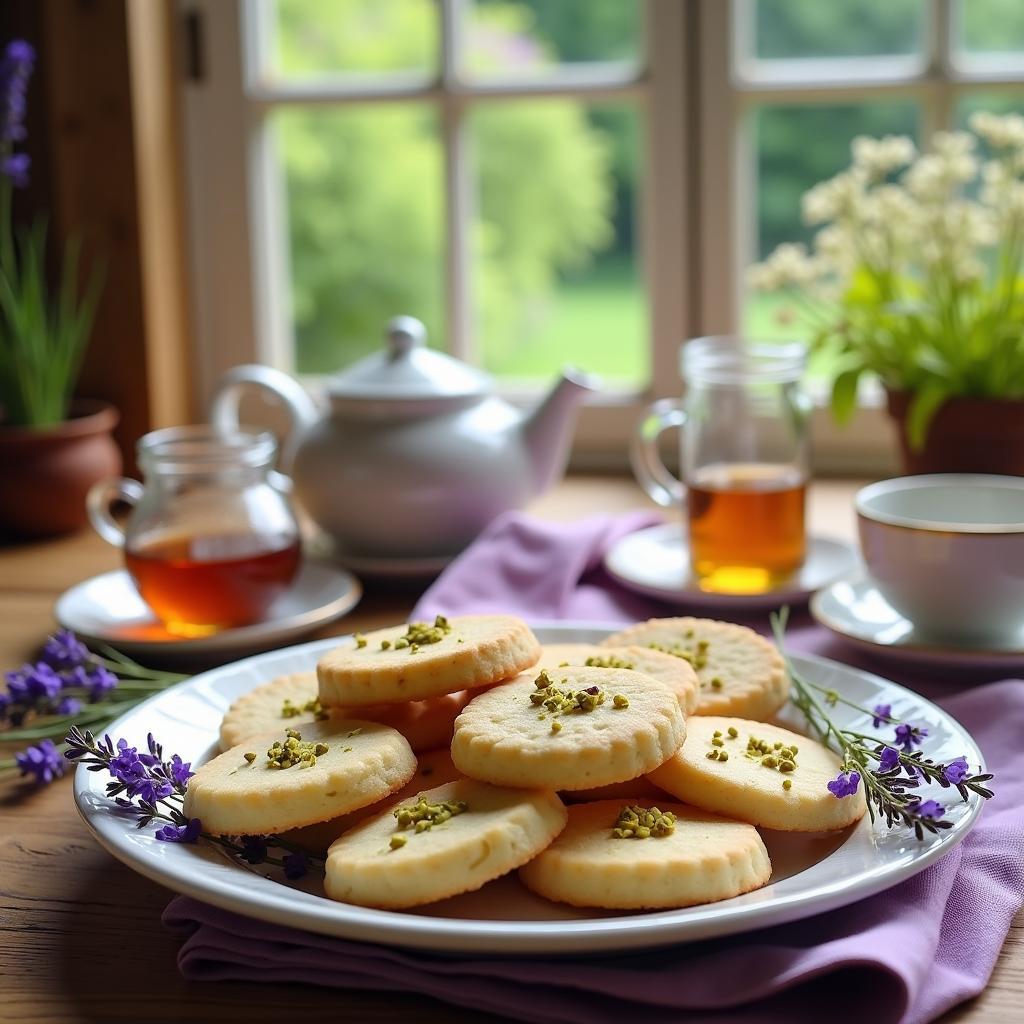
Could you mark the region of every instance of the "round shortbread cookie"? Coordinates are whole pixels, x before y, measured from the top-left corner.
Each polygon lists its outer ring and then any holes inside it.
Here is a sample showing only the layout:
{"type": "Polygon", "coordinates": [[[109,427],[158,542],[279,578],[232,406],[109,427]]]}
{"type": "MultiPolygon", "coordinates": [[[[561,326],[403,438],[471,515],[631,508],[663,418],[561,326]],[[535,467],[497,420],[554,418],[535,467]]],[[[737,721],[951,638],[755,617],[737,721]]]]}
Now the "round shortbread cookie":
{"type": "Polygon", "coordinates": [[[407,783],[416,771],[416,759],[406,740],[395,729],[365,720],[335,719],[303,726],[298,731],[303,742],[327,744],[328,749],[309,767],[297,764],[284,769],[271,766],[267,749],[276,741],[285,741],[285,729],[250,738],[198,768],[185,789],[184,814],[201,819],[204,830],[215,834],[256,835],[274,833],[333,818],[376,802],[407,783]],[[250,764],[245,756],[246,752],[257,754],[250,764]]]}
{"type": "Polygon", "coordinates": [[[626,803],[641,803],[645,801],[668,801],[672,799],[671,795],[654,784],[646,774],[631,780],[585,789],[563,792],[563,798],[572,802],[594,802],[602,800],[616,800],[626,803]]]}
{"type": "Polygon", "coordinates": [[[325,855],[328,848],[343,833],[363,821],[429,788],[434,788],[462,777],[452,762],[449,749],[445,747],[417,754],[417,771],[405,786],[373,804],[329,820],[290,830],[281,837],[314,853],[325,855]]]}
{"type": "Polygon", "coordinates": [[[299,729],[316,721],[325,720],[327,713],[319,710],[317,675],[314,670],[282,675],[237,698],[225,714],[220,727],[220,750],[226,751],[242,742],[249,737],[288,727],[299,729]],[[286,703],[299,712],[286,714],[286,703]],[[315,701],[316,709],[304,710],[305,706],[315,701]]]}
{"type": "Polygon", "coordinates": [[[700,699],[694,715],[731,715],[758,720],[768,720],[788,699],[790,685],[781,656],[773,644],[747,627],[708,619],[682,617],[649,620],[612,635],[602,642],[602,646],[636,645],[669,653],[692,665],[696,671],[700,687],[700,699]]]}
{"type": "Polygon", "coordinates": [[[390,726],[404,735],[415,753],[450,744],[455,718],[476,693],[471,689],[416,701],[351,708],[332,708],[329,712],[320,710],[316,671],[309,671],[282,676],[240,697],[231,705],[222,722],[220,732],[220,748],[226,750],[252,736],[287,727],[295,728],[331,717],[355,717],[390,726]],[[315,709],[304,710],[315,700],[315,709]]]}
{"type": "MultiPolygon", "coordinates": [[[[489,685],[507,679],[536,663],[541,647],[524,621],[509,615],[459,616],[445,621],[448,628],[438,641],[397,647],[413,626],[394,626],[346,640],[343,645],[325,654],[318,663],[319,695],[324,707],[370,705],[411,701],[489,685]]],[[[413,623],[428,630],[434,627],[413,623]]]]}
{"type": "MultiPolygon", "coordinates": [[[[392,809],[350,830],[331,845],[326,864],[325,890],[330,898],[359,905],[386,908],[405,908],[432,902],[474,890],[524,864],[546,847],[564,827],[568,815],[555,793],[495,787],[465,778],[424,792],[421,796],[431,804],[462,801],[466,810],[422,832],[399,825],[392,809]]],[[[395,810],[413,805],[402,803],[395,810]]]]}
{"type": "Polygon", "coordinates": [[[867,809],[862,785],[853,796],[837,798],[826,787],[840,773],[840,758],[817,741],[777,726],[735,718],[701,717],[690,719],[687,738],[680,751],[663,766],[652,773],[652,780],[665,790],[688,803],[756,825],[780,831],[814,832],[841,829],[859,820],[867,809]],[[709,753],[726,754],[728,760],[710,759],[709,753]],[[785,753],[796,746],[795,757],[785,753]]]}
{"type": "MultiPolygon", "coordinates": [[[[613,829],[624,806],[622,801],[611,800],[570,806],[567,827],[551,845],[518,872],[526,887],[548,899],[577,906],[616,909],[654,909],[683,907],[727,899],[758,888],[768,883],[772,869],[767,850],[754,827],[675,802],[656,803],[658,810],[676,815],[672,834],[642,838],[616,838],[613,829]]],[[[648,811],[655,805],[642,803],[648,811]]]]}
{"type": "Polygon", "coordinates": [[[675,694],[668,686],[639,673],[621,669],[568,666],[548,673],[525,673],[515,681],[490,689],[472,700],[456,720],[452,748],[453,761],[466,776],[500,785],[563,790],[586,789],[636,778],[665,762],[680,746],[685,735],[685,719],[675,694]],[[604,701],[591,710],[554,711],[536,700],[580,693],[594,687],[604,701]],[[557,691],[539,689],[538,680],[549,679],[557,691]],[[627,707],[615,706],[625,700],[627,707]]]}
{"type": "Polygon", "coordinates": [[[565,665],[628,668],[665,683],[675,692],[684,711],[688,714],[694,713],[700,698],[700,689],[697,674],[691,665],[682,659],[646,647],[634,646],[613,647],[579,643],[544,644],[538,666],[556,669],[565,665]]]}

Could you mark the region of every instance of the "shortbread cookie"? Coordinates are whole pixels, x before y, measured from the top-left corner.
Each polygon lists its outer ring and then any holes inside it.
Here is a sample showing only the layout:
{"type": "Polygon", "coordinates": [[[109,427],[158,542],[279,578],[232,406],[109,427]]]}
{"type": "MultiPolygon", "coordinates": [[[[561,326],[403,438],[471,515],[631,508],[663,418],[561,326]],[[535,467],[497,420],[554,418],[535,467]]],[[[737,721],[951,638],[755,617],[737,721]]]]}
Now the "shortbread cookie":
{"type": "Polygon", "coordinates": [[[601,646],[638,645],[674,655],[694,667],[700,683],[700,698],[695,715],[731,715],[758,720],[769,720],[787,700],[790,685],[781,656],[773,644],[747,627],[706,619],[683,617],[651,620],[628,628],[607,638],[601,646]]]}
{"type": "Polygon", "coordinates": [[[814,832],[840,829],[860,820],[867,808],[862,784],[854,795],[836,798],[826,785],[840,774],[840,758],[820,743],[780,727],[736,718],[701,717],[689,719],[687,738],[680,751],[663,766],[652,773],[652,781],[685,802],[756,825],[780,831],[814,832]]]}
{"type": "Polygon", "coordinates": [[[251,737],[287,727],[299,728],[327,718],[329,713],[321,709],[318,697],[318,685],[315,670],[282,675],[241,696],[233,702],[223,718],[220,729],[220,747],[223,752],[251,737]]]}
{"type": "Polygon", "coordinates": [[[594,802],[602,800],[617,800],[624,803],[635,803],[647,801],[669,801],[673,798],[664,790],[655,785],[646,774],[631,780],[585,789],[564,792],[563,798],[573,802],[594,802]]]}
{"type": "Polygon", "coordinates": [[[451,755],[457,767],[469,777],[502,785],[570,790],[585,789],[636,778],[664,762],[679,748],[685,735],[685,719],[675,693],[664,684],[639,673],[621,669],[570,666],[564,668],[524,673],[518,680],[486,691],[471,701],[456,721],[451,755]]]}
{"type": "Polygon", "coordinates": [[[346,831],[382,811],[392,808],[399,802],[412,798],[422,791],[450,782],[462,777],[452,762],[449,749],[445,747],[417,755],[417,767],[414,775],[405,786],[381,800],[370,805],[332,819],[288,831],[281,837],[312,852],[325,855],[331,843],[346,831]]]}
{"type": "Polygon", "coordinates": [[[431,789],[356,827],[331,844],[326,864],[325,890],[330,898],[358,905],[385,908],[402,908],[416,906],[474,890],[524,864],[546,847],[564,827],[568,815],[556,795],[550,792],[495,787],[466,779],[431,789]]]}
{"type": "Polygon", "coordinates": [[[700,689],[696,672],[690,664],[682,659],[647,647],[633,646],[614,647],[578,643],[544,644],[538,667],[556,668],[566,665],[624,668],[639,672],[665,683],[675,692],[684,711],[688,714],[694,713],[700,698],[700,689]]]}
{"type": "Polygon", "coordinates": [[[186,788],[184,814],[201,819],[204,830],[217,834],[252,835],[274,833],[329,819],[376,802],[406,784],[416,771],[416,759],[406,740],[393,728],[362,720],[338,719],[325,722],[313,723],[291,732],[296,745],[289,745],[285,729],[251,738],[199,767],[186,788]],[[283,754],[271,754],[275,743],[281,743],[283,754]]]}
{"type": "Polygon", "coordinates": [[[519,877],[528,888],[546,898],[576,906],[615,909],[651,909],[683,907],[727,899],[759,888],[769,881],[772,869],[764,844],[755,828],[674,801],[626,808],[620,800],[572,805],[566,828],[550,846],[520,870],[519,877]],[[617,829],[621,814],[625,829],[617,829]]]}
{"type": "Polygon", "coordinates": [[[478,615],[446,619],[439,615],[433,624],[415,623],[378,630],[362,636],[356,635],[322,657],[317,666],[320,700],[325,707],[356,706],[413,701],[497,683],[536,663],[540,653],[540,646],[525,622],[511,615],[478,615]]]}

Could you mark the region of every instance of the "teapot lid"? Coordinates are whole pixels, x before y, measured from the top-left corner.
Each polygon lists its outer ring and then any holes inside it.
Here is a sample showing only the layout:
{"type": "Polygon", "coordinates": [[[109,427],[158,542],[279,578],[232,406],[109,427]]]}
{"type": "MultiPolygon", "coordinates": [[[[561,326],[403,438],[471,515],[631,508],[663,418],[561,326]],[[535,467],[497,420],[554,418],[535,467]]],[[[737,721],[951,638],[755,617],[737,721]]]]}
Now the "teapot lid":
{"type": "Polygon", "coordinates": [[[487,374],[449,355],[426,347],[427,332],[422,322],[410,316],[399,316],[388,322],[386,347],[363,358],[344,371],[332,376],[326,386],[331,399],[352,400],[390,400],[459,399],[482,397],[491,392],[492,384],[487,374]]]}

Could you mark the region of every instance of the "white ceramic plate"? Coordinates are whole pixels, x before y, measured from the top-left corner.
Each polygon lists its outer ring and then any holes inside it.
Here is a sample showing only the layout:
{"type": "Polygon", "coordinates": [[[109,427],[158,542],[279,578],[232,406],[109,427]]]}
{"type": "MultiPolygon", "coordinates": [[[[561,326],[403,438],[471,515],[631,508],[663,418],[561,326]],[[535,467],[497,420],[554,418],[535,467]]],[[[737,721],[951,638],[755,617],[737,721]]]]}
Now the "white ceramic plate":
{"type": "MultiPolygon", "coordinates": [[[[299,885],[286,883],[278,872],[249,868],[202,844],[186,846],[157,842],[148,830],[139,831],[103,794],[105,775],[77,768],[74,795],[82,816],[101,844],[134,870],[176,891],[249,916],[302,929],[371,942],[462,953],[549,954],[620,950],[677,943],[746,931],[813,915],[871,896],[923,870],[964,838],[979,812],[979,802],[951,805],[952,829],[918,842],[908,831],[889,832],[866,821],[834,835],[763,834],[775,868],[771,883],[761,890],[718,903],[684,909],[640,914],[580,910],[547,902],[523,889],[512,875],[474,892],[412,912],[373,911],[328,900],[316,878],[299,885]]],[[[338,642],[330,639],[261,655],[204,673],[148,700],[110,727],[111,734],[142,745],[151,730],[168,752],[198,763],[215,753],[220,718],[233,699],[277,674],[312,669],[319,655],[338,642]]],[[[964,754],[973,768],[982,766],[982,755],[968,733],[938,707],[894,683],[823,659],[801,656],[793,660],[808,677],[870,707],[879,702],[891,703],[894,714],[928,726],[928,755],[946,760],[964,754]]],[[[542,642],[597,642],[611,630],[579,623],[535,627],[542,642]]],[[[838,720],[868,732],[864,716],[839,704],[834,712],[838,720]]],[[[949,798],[949,792],[934,786],[921,794],[949,798]]],[[[782,719],[799,728],[799,716],[792,713],[782,719]]]]}
{"type": "Polygon", "coordinates": [[[935,639],[917,631],[912,623],[889,605],[871,579],[860,575],[837,581],[819,592],[812,599],[809,610],[818,622],[839,636],[882,657],[905,664],[920,665],[933,664],[942,668],[987,669],[1012,669],[1024,667],[1024,626],[1016,637],[1009,637],[1001,644],[954,644],[935,639]]]}
{"type": "Polygon", "coordinates": [[[666,523],[635,532],[619,540],[604,557],[605,568],[621,585],[642,594],[672,603],[711,608],[777,608],[784,604],[805,600],[811,593],[851,571],[858,562],[852,546],[838,540],[813,536],[808,538],[806,562],[792,578],[773,590],[757,595],[734,595],[703,591],[691,573],[687,541],[683,527],[678,523],[666,523]]]}
{"type": "Polygon", "coordinates": [[[345,570],[307,560],[303,564],[292,587],[273,604],[265,619],[252,625],[224,630],[206,637],[182,638],[168,633],[139,595],[127,571],[118,570],[88,579],[65,592],[55,604],[55,617],[60,625],[74,631],[85,639],[111,644],[124,653],[136,658],[158,655],[238,655],[291,642],[340,617],[356,606],[362,596],[362,587],[357,579],[345,570]]]}

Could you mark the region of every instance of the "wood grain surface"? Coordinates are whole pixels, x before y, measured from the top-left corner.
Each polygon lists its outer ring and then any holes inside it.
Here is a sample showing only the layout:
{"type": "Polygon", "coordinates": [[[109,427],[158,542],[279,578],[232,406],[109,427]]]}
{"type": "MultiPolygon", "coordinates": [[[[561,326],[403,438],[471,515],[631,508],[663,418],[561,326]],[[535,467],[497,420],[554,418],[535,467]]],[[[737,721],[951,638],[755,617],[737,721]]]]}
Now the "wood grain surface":
{"type": "MultiPolygon", "coordinates": [[[[122,867],[92,840],[74,809],[69,777],[39,792],[16,783],[0,789],[0,1022],[68,1022],[87,1021],[204,1022],[379,1021],[481,1024],[505,1019],[458,1009],[419,996],[311,989],[297,986],[184,982],[175,966],[179,938],[159,923],[170,892],[122,867]]],[[[117,565],[118,554],[89,533],[50,543],[0,547],[0,667],[11,667],[31,657],[52,627],[52,604],[65,587],[117,565]]],[[[942,1018],[946,1024],[1019,1024],[1024,1018],[1024,915],[1020,915],[1014,925],[986,992],[942,1018]]],[[[645,503],[633,484],[619,478],[575,477],[534,505],[534,512],[552,519],[568,519],[601,511],[616,512],[645,503]]],[[[334,627],[333,632],[364,630],[405,619],[417,595],[416,590],[370,587],[361,606],[334,627]]],[[[812,488],[811,528],[831,535],[852,537],[851,483],[820,482],[812,488]]]]}

